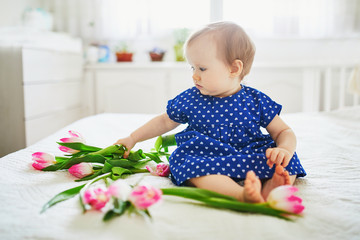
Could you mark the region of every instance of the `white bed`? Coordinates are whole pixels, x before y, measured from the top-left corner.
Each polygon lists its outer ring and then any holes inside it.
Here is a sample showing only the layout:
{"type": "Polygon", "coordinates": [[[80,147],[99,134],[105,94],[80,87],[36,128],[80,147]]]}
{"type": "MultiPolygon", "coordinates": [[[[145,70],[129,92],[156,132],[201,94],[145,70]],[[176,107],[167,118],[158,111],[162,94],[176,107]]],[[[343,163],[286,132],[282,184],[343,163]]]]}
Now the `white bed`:
{"type": "MultiPolygon", "coordinates": [[[[0,179],[0,239],[208,239],[360,239],[360,190],[359,186],[360,160],[360,106],[335,111],[316,113],[300,113],[283,115],[284,120],[294,129],[298,139],[297,152],[308,175],[296,181],[296,185],[299,189],[298,195],[302,198],[305,206],[304,217],[291,222],[263,215],[247,214],[199,206],[183,199],[167,196],[163,202],[150,208],[153,217],[152,221],[136,216],[129,217],[125,215],[106,223],[102,221],[103,214],[95,212],[82,213],[77,197],[58,204],[40,215],[41,207],[56,194],[62,191],[79,185],[68,172],[43,172],[35,170],[31,167],[31,154],[39,150],[60,155],[56,142],[67,134],[67,130],[76,130],[82,133],[87,140],[87,144],[102,147],[110,145],[120,137],[126,136],[131,131],[148,120],[153,115],[129,114],[101,114],[82,119],[60,130],[54,134],[31,146],[1,158],[0,179]]],[[[143,177],[143,181],[158,187],[169,187],[173,185],[169,179],[143,174],[136,174],[126,179],[132,183],[143,177]]],[[[134,149],[141,148],[148,152],[154,143],[154,139],[136,145],[134,149]]]]}

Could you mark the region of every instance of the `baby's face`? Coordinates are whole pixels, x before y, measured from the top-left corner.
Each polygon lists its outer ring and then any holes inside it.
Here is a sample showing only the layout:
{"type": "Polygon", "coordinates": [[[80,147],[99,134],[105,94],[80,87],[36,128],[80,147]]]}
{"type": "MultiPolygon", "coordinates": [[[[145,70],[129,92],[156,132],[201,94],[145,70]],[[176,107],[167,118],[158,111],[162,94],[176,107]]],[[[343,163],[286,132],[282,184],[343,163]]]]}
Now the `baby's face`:
{"type": "Polygon", "coordinates": [[[186,53],[187,59],[193,70],[193,79],[195,86],[199,89],[202,94],[218,97],[224,97],[232,95],[241,89],[240,80],[231,76],[231,68],[222,61],[218,56],[216,44],[211,35],[207,34],[194,40],[187,46],[186,53]]]}

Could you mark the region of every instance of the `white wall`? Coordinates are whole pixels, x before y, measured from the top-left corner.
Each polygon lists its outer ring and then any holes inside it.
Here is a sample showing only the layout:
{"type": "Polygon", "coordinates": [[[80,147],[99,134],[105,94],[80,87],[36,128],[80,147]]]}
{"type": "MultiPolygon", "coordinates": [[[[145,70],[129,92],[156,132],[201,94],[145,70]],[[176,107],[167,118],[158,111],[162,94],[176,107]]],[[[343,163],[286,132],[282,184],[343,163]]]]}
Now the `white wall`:
{"type": "Polygon", "coordinates": [[[257,49],[255,61],[260,62],[273,62],[273,61],[286,63],[290,64],[296,62],[313,64],[314,63],[323,63],[360,62],[360,38],[337,38],[311,39],[289,38],[284,38],[282,39],[253,39],[257,49]]]}
{"type": "Polygon", "coordinates": [[[22,15],[24,11],[27,7],[39,7],[46,8],[48,4],[47,5],[46,0],[0,0],[0,28],[3,27],[18,26],[22,25],[22,15]]]}

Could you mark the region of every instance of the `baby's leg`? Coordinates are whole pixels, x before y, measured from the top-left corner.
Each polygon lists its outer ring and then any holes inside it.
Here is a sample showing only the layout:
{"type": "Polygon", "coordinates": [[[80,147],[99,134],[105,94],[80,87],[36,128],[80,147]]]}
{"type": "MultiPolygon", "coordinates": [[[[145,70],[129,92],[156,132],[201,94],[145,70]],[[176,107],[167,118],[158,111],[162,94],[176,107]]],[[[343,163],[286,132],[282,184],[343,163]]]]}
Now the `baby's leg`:
{"type": "Polygon", "coordinates": [[[273,189],[279,186],[286,185],[293,185],[296,178],[296,175],[289,175],[288,171],[286,171],[281,165],[277,165],[279,166],[276,166],[274,174],[272,178],[263,183],[262,194],[263,198],[266,200],[267,197],[271,191],[273,189]]]}
{"type": "Polygon", "coordinates": [[[249,202],[254,203],[265,202],[261,194],[261,182],[256,176],[254,172],[251,171],[247,173],[244,188],[231,179],[230,177],[222,175],[208,175],[196,178],[188,179],[187,184],[197,187],[213,191],[222,194],[234,197],[240,201],[245,202],[249,202]]]}

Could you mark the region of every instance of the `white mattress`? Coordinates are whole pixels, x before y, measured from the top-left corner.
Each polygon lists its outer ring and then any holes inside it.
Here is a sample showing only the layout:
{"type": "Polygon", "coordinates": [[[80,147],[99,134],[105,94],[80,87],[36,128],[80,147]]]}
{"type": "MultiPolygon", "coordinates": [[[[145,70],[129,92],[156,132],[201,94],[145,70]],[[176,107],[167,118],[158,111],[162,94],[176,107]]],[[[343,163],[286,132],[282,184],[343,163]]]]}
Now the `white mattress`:
{"type": "MultiPolygon", "coordinates": [[[[102,214],[95,212],[82,213],[77,197],[61,203],[51,208],[43,214],[39,214],[41,207],[56,194],[66,189],[80,185],[66,172],[42,172],[34,170],[31,166],[31,153],[38,151],[43,151],[61,155],[55,142],[62,137],[67,136],[67,130],[77,130],[83,134],[88,144],[103,147],[110,145],[119,138],[123,137],[152,117],[152,115],[120,114],[103,114],[85,118],[74,123],[28,148],[18,151],[1,158],[0,179],[0,239],[360,239],[360,123],[360,107],[327,113],[301,113],[284,115],[283,117],[296,133],[298,140],[297,152],[308,175],[304,178],[295,181],[299,190],[298,195],[302,198],[305,206],[304,217],[291,222],[267,216],[234,212],[200,206],[187,200],[166,196],[163,202],[149,209],[154,219],[150,221],[137,216],[130,217],[126,215],[106,223],[102,222],[102,214]]],[[[173,186],[169,179],[151,176],[147,174],[137,174],[126,179],[131,183],[144,176],[143,181],[158,187],[173,186]]],[[[154,143],[154,139],[136,145],[134,149],[141,148],[148,152],[154,143]]]]}

